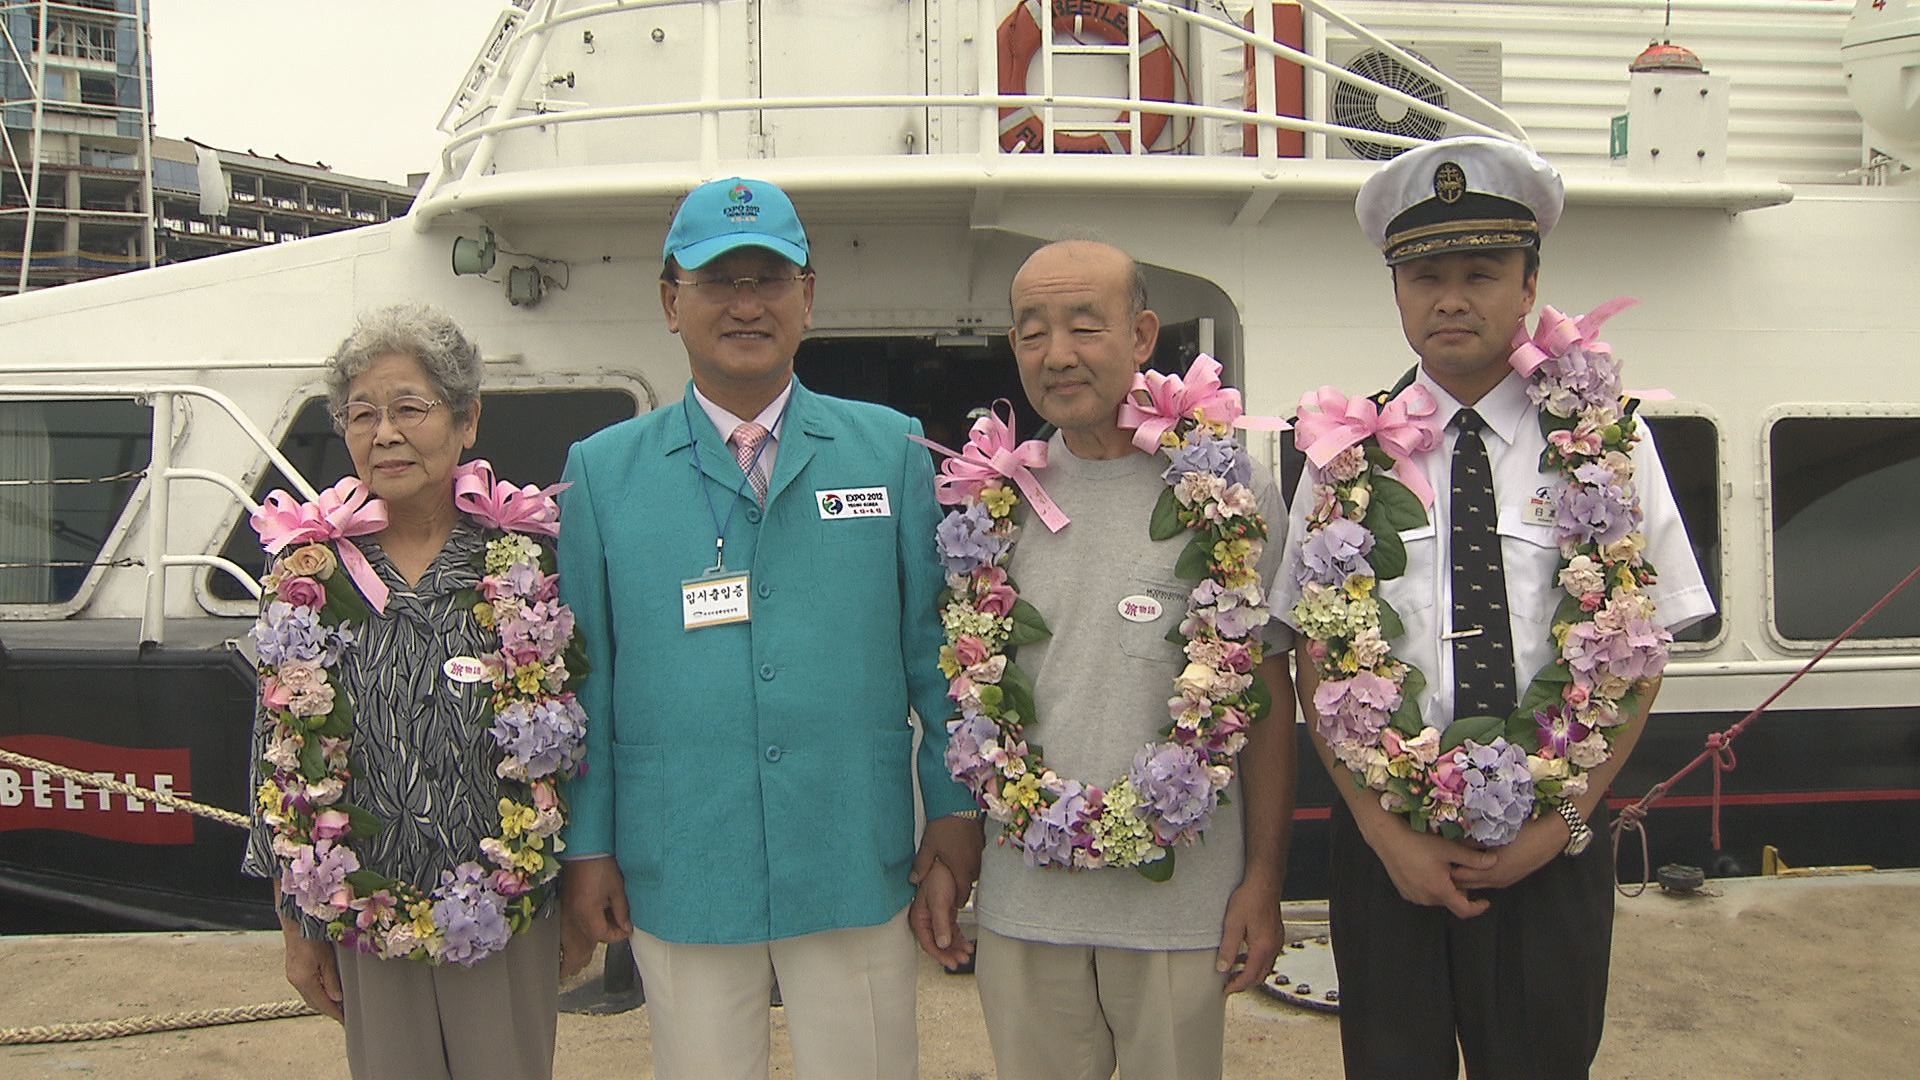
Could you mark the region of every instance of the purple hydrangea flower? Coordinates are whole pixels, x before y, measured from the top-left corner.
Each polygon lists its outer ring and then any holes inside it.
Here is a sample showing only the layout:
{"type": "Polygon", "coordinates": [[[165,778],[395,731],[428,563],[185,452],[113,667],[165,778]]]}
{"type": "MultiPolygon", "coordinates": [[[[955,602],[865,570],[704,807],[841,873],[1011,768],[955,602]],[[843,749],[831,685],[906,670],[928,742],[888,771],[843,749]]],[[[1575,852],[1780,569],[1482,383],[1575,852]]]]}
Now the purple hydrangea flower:
{"type": "Polygon", "coordinates": [[[1369,671],[1360,671],[1349,679],[1322,681],[1315,690],[1314,701],[1320,735],[1333,747],[1371,744],[1403,701],[1400,687],[1391,680],[1369,671]]]}
{"type": "MultiPolygon", "coordinates": [[[[291,660],[319,660],[327,650],[328,634],[313,610],[294,606],[278,600],[269,603],[264,618],[256,622],[252,631],[261,663],[277,666],[291,660]]],[[[328,660],[329,664],[337,659],[337,652],[328,660]]]]}
{"type": "Polygon", "coordinates": [[[1204,761],[1193,748],[1169,743],[1147,745],[1137,752],[1128,777],[1140,792],[1158,843],[1170,844],[1184,832],[1204,830],[1218,801],[1218,794],[1213,786],[1204,761]]]}
{"type": "Polygon", "coordinates": [[[1193,442],[1168,453],[1171,464],[1163,473],[1163,479],[1170,484],[1177,482],[1185,473],[1196,472],[1222,478],[1229,484],[1251,484],[1253,463],[1232,439],[1220,438],[1207,433],[1199,433],[1193,442]]]}
{"type": "Polygon", "coordinates": [[[1072,867],[1074,850],[1088,839],[1085,786],[1076,781],[1066,780],[1064,789],[1055,801],[1032,816],[1021,838],[1025,861],[1034,868],[1052,865],[1072,867]]]}
{"type": "Polygon", "coordinates": [[[505,947],[513,934],[505,913],[508,900],[489,886],[490,873],[476,862],[466,862],[442,874],[432,912],[433,923],[444,933],[444,944],[440,959],[468,966],[505,947]]]}
{"type": "Polygon", "coordinates": [[[334,905],[332,898],[346,887],[346,876],[359,869],[361,864],[352,850],[323,839],[315,845],[303,847],[283,868],[280,885],[282,892],[294,901],[300,910],[317,918],[330,920],[346,909],[334,905]]]}
{"type": "MultiPolygon", "coordinates": [[[[1559,538],[1577,543],[1594,542],[1605,545],[1624,538],[1634,527],[1634,501],[1630,489],[1612,483],[1570,485],[1558,503],[1556,519],[1559,538]]],[[[1599,466],[1582,467],[1598,469],[1610,479],[1612,473],[1599,466]]]]}
{"type": "Polygon", "coordinates": [[[949,737],[945,757],[947,767],[952,777],[977,792],[996,771],[994,766],[982,758],[982,745],[999,737],[999,728],[992,720],[978,713],[967,713],[949,723],[949,737]]]}
{"type": "Polygon", "coordinates": [[[1466,749],[1463,772],[1465,781],[1462,815],[1468,837],[1492,848],[1512,842],[1527,819],[1534,800],[1534,786],[1523,749],[1497,737],[1490,745],[1482,745],[1469,740],[1462,744],[1466,749]]]}
{"type": "Polygon", "coordinates": [[[1009,540],[993,533],[994,522],[985,505],[977,503],[964,510],[950,513],[941,521],[936,530],[937,547],[946,570],[951,573],[967,574],[980,567],[994,564],[1008,550],[1009,540]]]}
{"type": "Polygon", "coordinates": [[[1348,519],[1334,519],[1312,535],[1300,548],[1299,580],[1301,584],[1314,583],[1328,585],[1339,584],[1353,574],[1373,575],[1373,570],[1366,558],[1375,544],[1374,535],[1361,524],[1348,519]]]}
{"type": "Polygon", "coordinates": [[[497,744],[508,754],[524,763],[526,779],[538,779],[559,772],[570,772],[584,751],[586,716],[576,699],[548,699],[533,703],[516,701],[496,712],[491,733],[497,744]]]}
{"type": "Polygon", "coordinates": [[[1558,391],[1569,392],[1584,403],[1610,401],[1620,397],[1619,381],[1620,373],[1619,362],[1609,354],[1589,352],[1582,348],[1575,348],[1560,356],[1549,357],[1529,385],[1528,393],[1536,405],[1544,403],[1558,391]]]}

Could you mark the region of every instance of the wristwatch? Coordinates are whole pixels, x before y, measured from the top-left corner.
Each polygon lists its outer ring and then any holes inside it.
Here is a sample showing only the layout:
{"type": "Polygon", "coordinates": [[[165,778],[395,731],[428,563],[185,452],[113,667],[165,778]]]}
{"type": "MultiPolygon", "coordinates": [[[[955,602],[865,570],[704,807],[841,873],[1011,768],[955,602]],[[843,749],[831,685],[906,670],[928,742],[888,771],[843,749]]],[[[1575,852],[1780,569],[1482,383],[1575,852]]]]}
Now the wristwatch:
{"type": "Polygon", "coordinates": [[[1569,839],[1562,853],[1570,857],[1577,856],[1586,850],[1593,838],[1592,829],[1571,802],[1563,800],[1557,803],[1556,809],[1569,828],[1569,839]]]}

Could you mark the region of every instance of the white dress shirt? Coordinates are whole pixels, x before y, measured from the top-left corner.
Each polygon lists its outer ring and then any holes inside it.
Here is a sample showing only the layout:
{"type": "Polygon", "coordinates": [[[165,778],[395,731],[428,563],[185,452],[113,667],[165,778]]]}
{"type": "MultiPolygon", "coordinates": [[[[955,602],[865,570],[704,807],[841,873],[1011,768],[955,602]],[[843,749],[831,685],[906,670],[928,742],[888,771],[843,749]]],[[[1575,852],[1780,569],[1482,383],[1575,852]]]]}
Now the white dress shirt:
{"type": "MultiPolygon", "coordinates": [[[[786,386],[752,421],[770,432],[760,453],[754,470],[770,489],[786,407],[792,393],[793,383],[791,378],[786,386]]],[[[733,432],[746,421],[710,400],[695,385],[693,393],[698,404],[730,449],[733,432]]]]}
{"type": "MultiPolygon", "coordinates": [[[[1552,618],[1564,593],[1556,581],[1560,558],[1555,526],[1529,520],[1529,503],[1536,498],[1554,501],[1560,480],[1538,468],[1546,443],[1522,376],[1514,372],[1472,406],[1485,423],[1483,438],[1492,468],[1514,656],[1516,696],[1522,696],[1536,674],[1557,656],[1550,637],[1552,618]]],[[[1379,593],[1401,617],[1407,634],[1392,642],[1394,655],[1424,672],[1428,683],[1419,703],[1424,721],[1443,730],[1452,719],[1454,682],[1451,647],[1440,636],[1452,629],[1445,614],[1451,610],[1451,555],[1448,550],[1450,470],[1456,431],[1447,429],[1441,446],[1418,458],[1436,495],[1427,526],[1400,533],[1407,550],[1407,572],[1380,585],[1379,593]]],[[[1676,632],[1714,613],[1713,602],[1702,578],[1648,426],[1643,422],[1634,454],[1636,488],[1644,515],[1645,557],[1659,575],[1649,590],[1661,624],[1676,632]]],[[[1309,474],[1300,482],[1290,511],[1288,559],[1270,597],[1275,616],[1294,626],[1292,610],[1300,596],[1298,543],[1305,537],[1312,482],[1309,474]]],[[[1421,371],[1415,378],[1437,401],[1436,420],[1448,424],[1463,405],[1421,371]]]]}

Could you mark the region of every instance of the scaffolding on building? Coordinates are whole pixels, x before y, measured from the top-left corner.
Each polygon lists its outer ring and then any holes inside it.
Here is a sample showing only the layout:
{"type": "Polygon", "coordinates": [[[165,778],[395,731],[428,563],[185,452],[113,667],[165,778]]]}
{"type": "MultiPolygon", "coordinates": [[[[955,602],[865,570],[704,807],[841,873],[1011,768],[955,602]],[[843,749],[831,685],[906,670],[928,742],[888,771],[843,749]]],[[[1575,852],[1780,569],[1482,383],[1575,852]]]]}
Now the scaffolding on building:
{"type": "Polygon", "coordinates": [[[152,73],[148,48],[148,0],[0,0],[0,291],[20,292],[155,265],[152,123],[152,73]]]}

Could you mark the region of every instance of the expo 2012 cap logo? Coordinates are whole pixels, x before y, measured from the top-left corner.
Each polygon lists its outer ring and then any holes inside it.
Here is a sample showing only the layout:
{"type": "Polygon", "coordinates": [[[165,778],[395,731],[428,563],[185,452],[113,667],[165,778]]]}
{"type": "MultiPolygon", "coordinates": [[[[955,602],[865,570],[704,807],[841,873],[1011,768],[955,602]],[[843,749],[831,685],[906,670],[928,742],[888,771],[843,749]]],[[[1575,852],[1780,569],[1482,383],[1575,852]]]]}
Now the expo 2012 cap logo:
{"type": "Polygon", "coordinates": [[[728,193],[728,204],[722,208],[722,215],[736,224],[745,224],[757,221],[761,209],[753,203],[754,195],[752,189],[742,182],[733,186],[728,193]]]}

